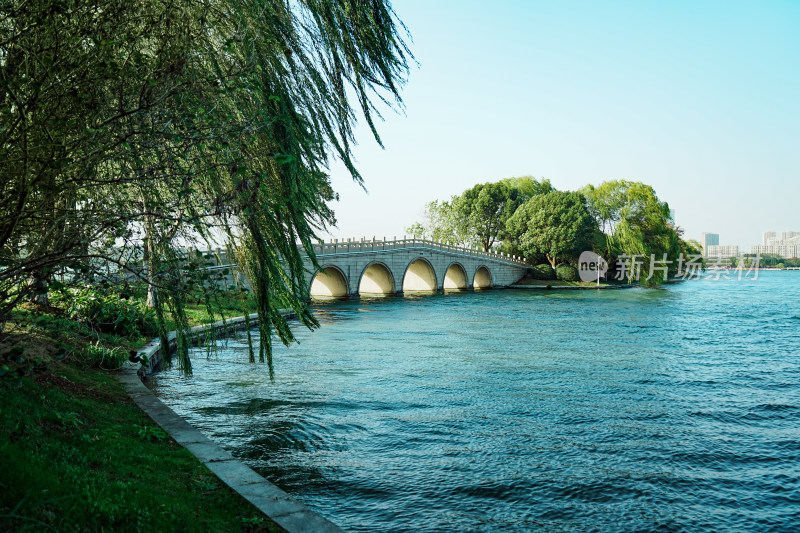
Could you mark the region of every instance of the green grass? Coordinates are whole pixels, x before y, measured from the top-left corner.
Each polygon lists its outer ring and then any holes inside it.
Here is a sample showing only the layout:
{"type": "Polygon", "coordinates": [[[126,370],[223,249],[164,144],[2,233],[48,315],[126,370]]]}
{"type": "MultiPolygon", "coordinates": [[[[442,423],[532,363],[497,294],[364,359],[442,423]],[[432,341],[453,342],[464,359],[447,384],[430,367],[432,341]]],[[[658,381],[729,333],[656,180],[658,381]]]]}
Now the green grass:
{"type": "Polygon", "coordinates": [[[0,358],[25,359],[28,363],[45,362],[54,360],[65,362],[80,366],[94,366],[107,369],[119,368],[131,351],[145,344],[149,339],[142,335],[126,336],[96,331],[83,324],[64,317],[58,309],[52,309],[45,312],[32,307],[20,306],[12,312],[11,320],[3,325],[6,338],[0,346],[0,358]],[[103,356],[110,357],[103,362],[103,356]]]}
{"type": "MultiPolygon", "coordinates": [[[[241,316],[245,314],[241,301],[233,298],[220,298],[218,302],[212,307],[213,315],[208,311],[205,305],[194,303],[187,304],[186,311],[187,319],[191,325],[205,324],[220,320],[224,317],[226,320],[232,318],[241,316]]],[[[249,302],[248,313],[256,312],[253,302],[249,302]]],[[[168,321],[174,330],[174,322],[172,323],[168,321]]]]}
{"type": "MultiPolygon", "coordinates": [[[[220,481],[188,451],[177,444],[132,402],[115,372],[101,369],[118,367],[118,360],[148,340],[143,337],[123,337],[100,333],[62,317],[23,307],[17,310],[0,338],[0,531],[198,531],[281,531],[267,517],[220,481]]],[[[197,324],[212,318],[197,305],[190,319],[197,324]]],[[[229,308],[226,316],[242,315],[229,308]]]]}
{"type": "Polygon", "coordinates": [[[70,365],[56,363],[18,379],[15,371],[0,378],[1,475],[0,530],[118,531],[270,531],[271,521],[222,483],[189,452],[177,444],[131,401],[115,374],[94,369],[79,369],[70,365]]]}
{"type": "Polygon", "coordinates": [[[185,449],[178,445],[133,403],[114,374],[94,369],[80,369],[56,362],[44,371],[38,371],[19,379],[14,372],[0,378],[0,455],[2,462],[0,509],[0,528],[4,531],[21,530],[96,531],[269,531],[270,521],[256,509],[223,484],[185,449]]]}

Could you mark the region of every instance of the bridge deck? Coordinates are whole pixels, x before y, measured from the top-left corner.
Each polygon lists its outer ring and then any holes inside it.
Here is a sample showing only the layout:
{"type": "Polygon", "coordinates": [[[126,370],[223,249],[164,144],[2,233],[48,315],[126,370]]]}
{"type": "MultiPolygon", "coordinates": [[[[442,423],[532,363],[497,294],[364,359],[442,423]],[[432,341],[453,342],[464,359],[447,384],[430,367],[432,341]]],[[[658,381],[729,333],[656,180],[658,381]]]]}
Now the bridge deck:
{"type": "Polygon", "coordinates": [[[523,266],[528,266],[523,257],[497,252],[488,252],[430,240],[409,238],[390,240],[361,240],[349,239],[340,241],[336,239],[326,242],[321,242],[314,245],[314,251],[317,256],[354,253],[371,253],[422,247],[441,252],[447,252],[458,255],[480,257],[512,263],[523,266]]]}

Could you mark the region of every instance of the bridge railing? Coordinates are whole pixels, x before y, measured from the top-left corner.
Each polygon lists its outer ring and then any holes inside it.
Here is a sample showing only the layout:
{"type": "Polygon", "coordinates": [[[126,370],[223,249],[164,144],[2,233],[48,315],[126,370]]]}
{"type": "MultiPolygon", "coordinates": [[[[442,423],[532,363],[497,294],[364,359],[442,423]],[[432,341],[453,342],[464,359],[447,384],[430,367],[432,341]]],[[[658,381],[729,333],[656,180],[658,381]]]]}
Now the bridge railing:
{"type": "Polygon", "coordinates": [[[359,252],[374,252],[389,251],[397,249],[424,247],[444,251],[454,252],[465,255],[471,255],[516,263],[522,265],[527,265],[523,257],[493,251],[487,252],[480,250],[447,243],[424,239],[408,238],[388,240],[384,239],[380,240],[375,239],[369,240],[363,239],[332,239],[328,242],[320,242],[314,245],[314,251],[317,256],[333,254],[359,252]]]}

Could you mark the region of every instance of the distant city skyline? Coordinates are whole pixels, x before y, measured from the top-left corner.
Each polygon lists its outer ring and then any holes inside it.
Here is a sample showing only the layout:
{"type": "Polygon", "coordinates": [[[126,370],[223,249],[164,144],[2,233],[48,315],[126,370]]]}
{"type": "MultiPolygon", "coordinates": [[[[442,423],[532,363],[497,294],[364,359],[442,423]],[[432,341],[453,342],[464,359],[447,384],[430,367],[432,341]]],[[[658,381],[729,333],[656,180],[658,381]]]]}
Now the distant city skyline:
{"type": "Polygon", "coordinates": [[[747,246],[741,246],[737,244],[719,244],[724,241],[718,233],[703,232],[699,241],[702,247],[704,257],[734,257],[743,254],[771,254],[789,258],[800,257],[800,231],[790,230],[780,231],[781,238],[777,237],[778,233],[774,230],[763,231],[761,242],[747,246]]]}
{"type": "Polygon", "coordinates": [[[752,253],[765,254],[773,254],[788,258],[800,257],[800,231],[789,230],[781,232],[781,237],[777,238],[777,232],[771,230],[763,233],[762,244],[751,246],[749,251],[752,253]]]}
{"type": "Polygon", "coordinates": [[[387,149],[381,151],[362,124],[355,133],[360,144],[354,150],[369,194],[352,181],[341,164],[331,166],[332,185],[342,200],[331,203],[340,224],[324,237],[401,236],[405,228],[421,218],[425,202],[448,199],[477,183],[524,175],[550,179],[556,188],[568,191],[614,179],[638,180],[653,186],[660,199],[669,203],[687,239],[700,239],[702,232],[716,232],[745,251],[761,241],[764,229],[800,228],[795,199],[800,195],[800,120],[800,74],[795,67],[800,61],[800,2],[672,2],[666,3],[504,2],[396,0],[393,7],[412,33],[411,49],[419,63],[403,91],[406,113],[383,112],[386,121],[376,124],[387,149]]]}

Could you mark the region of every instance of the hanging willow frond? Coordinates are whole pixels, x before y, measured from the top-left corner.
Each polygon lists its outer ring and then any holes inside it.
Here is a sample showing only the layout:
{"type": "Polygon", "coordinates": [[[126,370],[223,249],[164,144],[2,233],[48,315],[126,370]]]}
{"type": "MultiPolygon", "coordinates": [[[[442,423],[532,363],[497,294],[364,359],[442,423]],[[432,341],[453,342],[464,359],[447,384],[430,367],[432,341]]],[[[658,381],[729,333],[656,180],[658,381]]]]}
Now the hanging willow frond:
{"type": "MultiPolygon", "coordinates": [[[[400,33],[405,31],[387,0],[171,0],[114,0],[43,2],[10,1],[0,6],[0,66],[2,70],[0,133],[2,185],[0,235],[0,321],[31,286],[20,281],[33,273],[43,276],[57,267],[94,269],[88,258],[111,258],[127,273],[147,280],[163,333],[167,308],[180,331],[186,331],[185,301],[191,291],[210,290],[201,269],[191,267],[177,247],[228,240],[251,283],[259,319],[262,358],[271,362],[270,337],[274,331],[284,343],[294,336],[277,309],[291,307],[309,328],[317,324],[307,307],[308,289],[304,281],[304,256],[316,265],[312,244],[315,234],[336,220],[328,204],[334,197],[327,172],[331,156],[340,159],[358,183],[363,183],[352,158],[353,127],[362,115],[380,144],[375,124],[380,105],[401,106],[400,89],[412,57],[400,33]],[[123,242],[127,252],[116,252],[123,242]]],[[[190,372],[184,335],[178,335],[180,365],[190,372]]]]}

